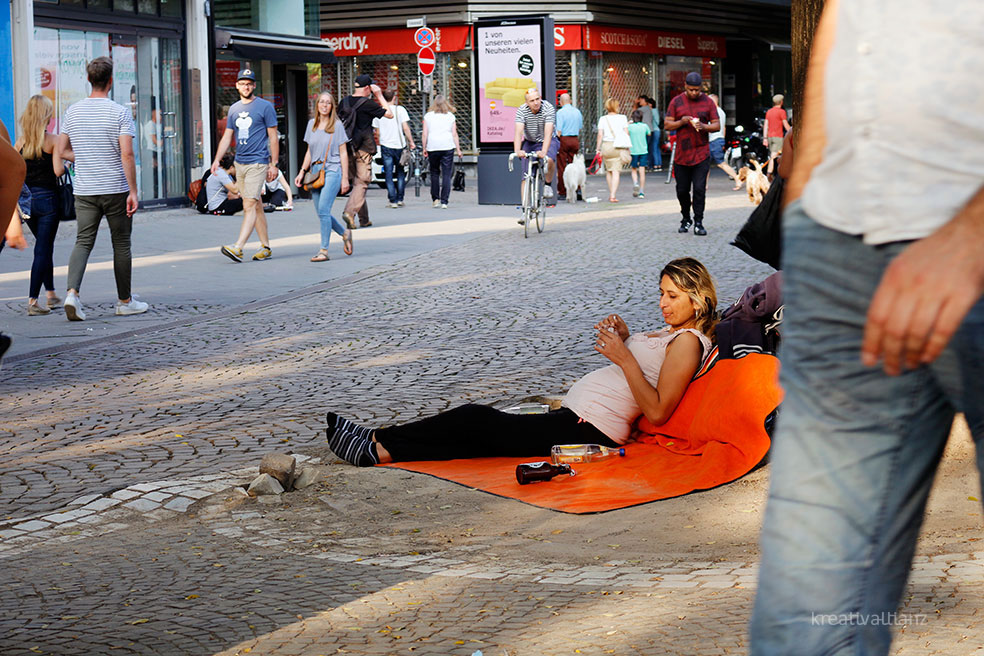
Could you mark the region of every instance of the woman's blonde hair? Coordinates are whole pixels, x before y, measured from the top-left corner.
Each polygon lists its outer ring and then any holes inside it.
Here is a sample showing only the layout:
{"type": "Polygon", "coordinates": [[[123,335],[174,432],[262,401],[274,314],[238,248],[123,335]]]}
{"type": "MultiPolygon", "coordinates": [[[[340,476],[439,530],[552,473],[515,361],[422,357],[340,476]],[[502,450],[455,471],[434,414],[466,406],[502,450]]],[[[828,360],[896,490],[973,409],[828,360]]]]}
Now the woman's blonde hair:
{"type": "Polygon", "coordinates": [[[33,96],[28,100],[27,105],[19,121],[22,137],[24,141],[21,153],[26,160],[34,160],[42,156],[47,126],[53,115],[53,106],[50,100],[44,95],[38,94],[33,96]]]}
{"type": "Polygon", "coordinates": [[[448,99],[442,95],[438,94],[434,98],[428,110],[429,112],[444,113],[454,113],[455,109],[448,99]]]}
{"type": "Polygon", "coordinates": [[[659,277],[667,276],[682,291],[687,294],[696,307],[695,321],[697,329],[713,341],[715,340],[715,327],[718,321],[717,306],[717,296],[714,282],[705,266],[694,258],[686,257],[673,260],[663,267],[659,277]]]}
{"type": "Polygon", "coordinates": [[[324,91],[319,94],[314,107],[314,123],[312,131],[317,131],[322,121],[321,115],[318,109],[318,105],[323,98],[327,97],[332,105],[326,120],[326,125],[322,129],[328,133],[334,133],[337,120],[337,109],[334,97],[329,91],[324,91]]]}
{"type": "Polygon", "coordinates": [[[612,113],[619,113],[619,103],[617,99],[613,98],[609,98],[605,101],[604,106],[607,112],[612,113]]]}

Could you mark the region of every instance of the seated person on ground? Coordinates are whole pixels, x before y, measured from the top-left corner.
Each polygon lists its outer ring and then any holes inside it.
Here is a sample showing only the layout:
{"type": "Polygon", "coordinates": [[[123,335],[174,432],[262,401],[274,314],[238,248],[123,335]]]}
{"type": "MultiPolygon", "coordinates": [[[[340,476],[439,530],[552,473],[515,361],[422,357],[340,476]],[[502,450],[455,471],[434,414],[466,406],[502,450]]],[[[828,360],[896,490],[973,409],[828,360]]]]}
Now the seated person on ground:
{"type": "Polygon", "coordinates": [[[265,206],[265,211],[287,209],[292,209],[292,194],[290,190],[290,186],[286,180],[282,172],[278,170],[278,176],[272,181],[266,182],[262,195],[262,199],[265,206]]]}
{"type": "Polygon", "coordinates": [[[614,363],[584,376],[567,392],[560,409],[539,415],[512,415],[487,406],[469,404],[409,424],[375,429],[361,426],[330,411],[327,415],[327,442],[332,451],[345,461],[360,466],[403,461],[513,456],[547,457],[555,444],[594,443],[615,447],[629,442],[632,423],[642,414],[655,426],[665,423],[679,404],[690,382],[711,349],[717,319],[715,286],[706,268],[694,258],[682,258],[669,262],[660,273],[660,310],[668,327],[660,331],[632,335],[620,316],[613,314],[598,323],[594,349],[614,363]]]}
{"type": "Polygon", "coordinates": [[[236,186],[236,181],[232,178],[235,174],[234,153],[227,153],[220,162],[220,166],[214,175],[210,175],[205,183],[206,187],[207,209],[208,213],[231,215],[243,210],[243,202],[236,186]]]}

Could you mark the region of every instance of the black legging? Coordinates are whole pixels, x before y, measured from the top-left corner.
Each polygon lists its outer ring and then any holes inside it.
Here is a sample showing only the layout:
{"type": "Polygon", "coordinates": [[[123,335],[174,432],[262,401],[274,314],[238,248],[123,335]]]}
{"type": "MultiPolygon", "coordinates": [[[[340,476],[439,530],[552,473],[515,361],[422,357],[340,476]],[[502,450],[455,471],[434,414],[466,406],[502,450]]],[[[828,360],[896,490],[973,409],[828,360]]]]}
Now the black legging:
{"type": "Polygon", "coordinates": [[[710,162],[709,158],[693,166],[674,164],[674,175],[676,179],[676,190],[681,209],[682,216],[684,221],[690,221],[691,197],[691,186],[693,191],[693,218],[695,223],[701,224],[703,219],[705,203],[707,176],[709,172],[710,162]]]}
{"type": "Polygon", "coordinates": [[[587,421],[580,421],[578,416],[566,407],[543,414],[509,414],[485,405],[467,404],[435,416],[402,425],[375,430],[376,440],[389,452],[394,461],[441,460],[482,457],[549,457],[552,445],[576,443],[592,443],[615,447],[620,446],[587,421]]]}

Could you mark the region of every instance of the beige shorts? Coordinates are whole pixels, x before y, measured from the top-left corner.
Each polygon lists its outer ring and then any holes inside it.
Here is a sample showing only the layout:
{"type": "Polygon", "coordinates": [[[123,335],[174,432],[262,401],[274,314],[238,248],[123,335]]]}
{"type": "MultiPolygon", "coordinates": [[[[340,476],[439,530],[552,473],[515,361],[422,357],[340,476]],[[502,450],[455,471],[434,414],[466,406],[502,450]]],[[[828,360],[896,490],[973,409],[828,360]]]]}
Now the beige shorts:
{"type": "Polygon", "coordinates": [[[614,142],[610,141],[603,141],[601,153],[606,172],[607,171],[621,171],[624,166],[621,157],[619,149],[614,146],[614,142]]]}
{"type": "Polygon", "coordinates": [[[267,169],[269,165],[265,163],[243,164],[236,162],[235,165],[237,188],[243,199],[261,199],[263,188],[266,182],[267,169]]]}
{"type": "Polygon", "coordinates": [[[783,137],[768,137],[768,146],[771,154],[774,155],[780,153],[782,149],[783,137]]]}

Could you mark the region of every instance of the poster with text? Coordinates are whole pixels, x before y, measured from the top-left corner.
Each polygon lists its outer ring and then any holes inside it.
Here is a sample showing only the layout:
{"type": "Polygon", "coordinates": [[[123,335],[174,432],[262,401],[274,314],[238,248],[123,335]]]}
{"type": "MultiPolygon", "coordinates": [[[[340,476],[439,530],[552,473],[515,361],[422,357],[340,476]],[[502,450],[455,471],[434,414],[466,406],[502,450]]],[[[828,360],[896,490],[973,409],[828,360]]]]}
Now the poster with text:
{"type": "Polygon", "coordinates": [[[517,109],[525,103],[525,93],[533,86],[542,92],[543,80],[541,32],[541,24],[520,24],[516,25],[485,26],[477,27],[475,39],[478,64],[478,106],[479,142],[512,143],[515,132],[515,118],[517,109]]]}

